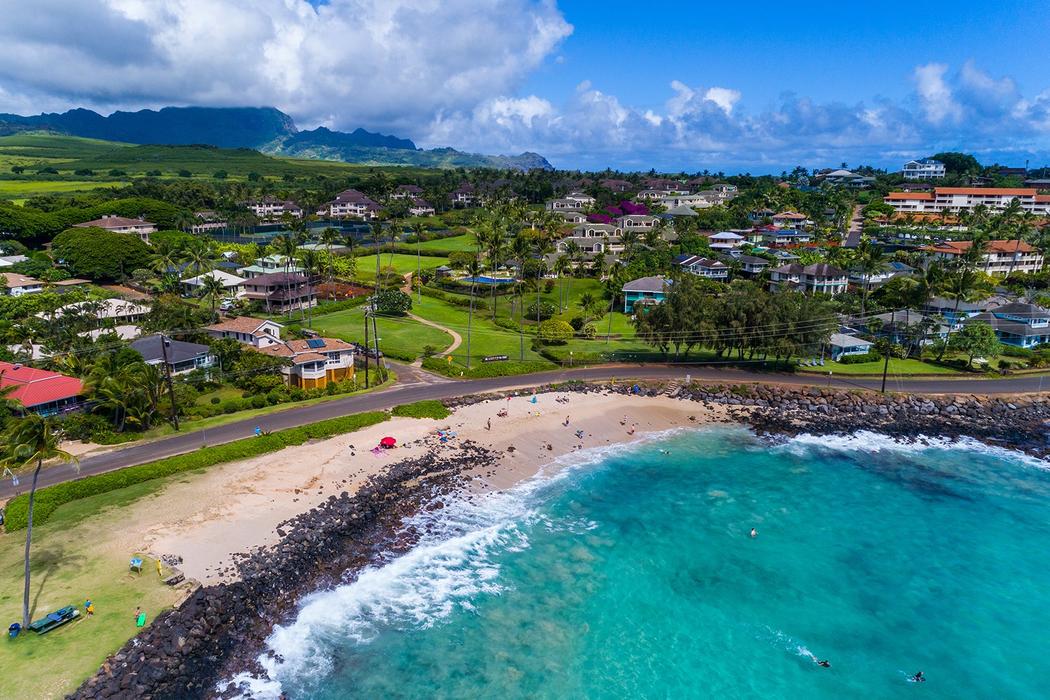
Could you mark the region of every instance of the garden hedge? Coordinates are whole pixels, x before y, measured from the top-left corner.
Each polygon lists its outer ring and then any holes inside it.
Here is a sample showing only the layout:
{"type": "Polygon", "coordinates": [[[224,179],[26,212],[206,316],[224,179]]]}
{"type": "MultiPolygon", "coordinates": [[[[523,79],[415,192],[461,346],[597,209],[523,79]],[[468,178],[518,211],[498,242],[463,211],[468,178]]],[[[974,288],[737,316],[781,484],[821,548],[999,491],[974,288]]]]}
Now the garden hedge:
{"type": "Polygon", "coordinates": [[[431,357],[423,360],[422,368],[455,378],[486,378],[518,375],[557,369],[557,365],[544,361],[516,361],[512,360],[484,363],[480,359],[476,359],[469,370],[463,365],[456,362],[449,364],[444,357],[431,357]]]}
{"type": "MultiPolygon", "coordinates": [[[[39,489],[35,501],[35,525],[44,524],[60,505],[123,488],[143,482],[227,462],[250,458],[292,446],[300,445],[310,440],[326,438],[356,430],[388,420],[390,416],[386,412],[377,411],[350,415],[211,447],[206,447],[187,453],[39,489]]],[[[7,503],[5,526],[8,532],[22,529],[27,525],[28,494],[21,494],[7,503]]]]}

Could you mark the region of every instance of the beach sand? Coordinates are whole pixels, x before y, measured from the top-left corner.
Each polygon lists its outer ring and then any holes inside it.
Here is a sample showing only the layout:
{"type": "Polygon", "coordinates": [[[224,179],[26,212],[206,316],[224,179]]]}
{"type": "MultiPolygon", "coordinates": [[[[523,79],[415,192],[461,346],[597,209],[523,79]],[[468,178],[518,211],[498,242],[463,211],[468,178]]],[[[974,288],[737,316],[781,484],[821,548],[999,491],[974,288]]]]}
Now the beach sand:
{"type": "Polygon", "coordinates": [[[250,459],[209,468],[205,473],[183,478],[129,507],[118,538],[128,552],[145,552],[153,556],[182,557],[181,570],[189,577],[207,585],[233,579],[233,556],[278,541],[277,525],[344,491],[353,493],[361,483],[396,461],[422,455],[431,450],[454,449],[455,443],[468,439],[504,454],[498,466],[474,475],[477,489],[504,489],[534,475],[563,455],[579,450],[639,440],[648,433],[727,420],[727,408],[665,398],[596,393],[545,393],[534,396],[523,391],[510,399],[491,400],[459,408],[444,420],[397,418],[359,431],[250,459]],[[399,448],[372,453],[372,449],[385,435],[397,438],[399,448]],[[445,428],[457,434],[445,445],[438,441],[436,430],[445,428]],[[497,414],[506,409],[506,418],[497,414]]]}

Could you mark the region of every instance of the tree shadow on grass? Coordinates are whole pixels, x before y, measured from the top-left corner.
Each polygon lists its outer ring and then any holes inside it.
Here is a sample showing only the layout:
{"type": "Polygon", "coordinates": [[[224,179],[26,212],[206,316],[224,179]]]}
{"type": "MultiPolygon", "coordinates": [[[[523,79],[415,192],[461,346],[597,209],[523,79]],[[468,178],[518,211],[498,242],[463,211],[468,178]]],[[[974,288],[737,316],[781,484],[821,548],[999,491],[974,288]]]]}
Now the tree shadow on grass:
{"type": "Polygon", "coordinates": [[[70,555],[62,545],[53,545],[46,548],[39,549],[31,553],[30,567],[31,573],[31,585],[36,588],[30,606],[30,619],[36,618],[36,611],[40,596],[51,576],[63,566],[74,567],[80,567],[86,560],[86,556],[78,553],[70,555]]]}

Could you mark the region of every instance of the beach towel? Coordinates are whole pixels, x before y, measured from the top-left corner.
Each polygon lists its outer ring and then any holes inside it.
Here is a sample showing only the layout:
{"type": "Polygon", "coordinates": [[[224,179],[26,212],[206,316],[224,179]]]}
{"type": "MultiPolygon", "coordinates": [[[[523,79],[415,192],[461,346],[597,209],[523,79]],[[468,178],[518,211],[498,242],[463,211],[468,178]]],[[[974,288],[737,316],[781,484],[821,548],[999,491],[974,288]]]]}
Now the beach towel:
{"type": "Polygon", "coordinates": [[[147,618],[146,612],[140,612],[136,620],[136,626],[140,628],[144,626],[147,618]]]}

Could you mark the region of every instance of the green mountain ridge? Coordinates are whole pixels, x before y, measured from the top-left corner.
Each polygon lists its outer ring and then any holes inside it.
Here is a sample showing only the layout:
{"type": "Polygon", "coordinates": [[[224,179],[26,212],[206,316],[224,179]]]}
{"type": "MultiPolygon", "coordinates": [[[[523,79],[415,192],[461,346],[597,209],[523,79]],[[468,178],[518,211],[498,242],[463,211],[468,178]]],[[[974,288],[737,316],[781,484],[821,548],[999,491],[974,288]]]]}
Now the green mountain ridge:
{"type": "Polygon", "coordinates": [[[272,107],[209,108],[205,107],[166,107],[156,111],[116,112],[106,117],[85,108],[32,116],[0,114],[0,136],[28,131],[44,130],[74,136],[137,144],[162,145],[208,145],[223,148],[248,148],[272,155],[378,165],[402,165],[440,168],[475,167],[528,170],[554,168],[539,154],[527,152],[517,155],[490,155],[467,153],[450,148],[418,149],[411,140],[359,129],[346,133],[321,127],[300,132],[290,116],[272,107]]]}

